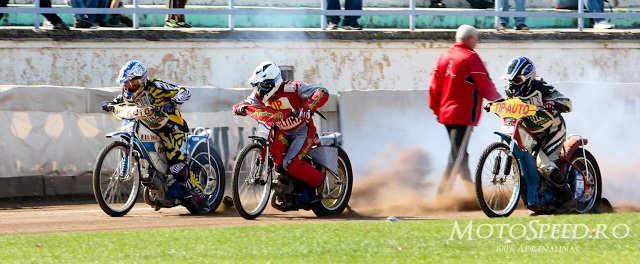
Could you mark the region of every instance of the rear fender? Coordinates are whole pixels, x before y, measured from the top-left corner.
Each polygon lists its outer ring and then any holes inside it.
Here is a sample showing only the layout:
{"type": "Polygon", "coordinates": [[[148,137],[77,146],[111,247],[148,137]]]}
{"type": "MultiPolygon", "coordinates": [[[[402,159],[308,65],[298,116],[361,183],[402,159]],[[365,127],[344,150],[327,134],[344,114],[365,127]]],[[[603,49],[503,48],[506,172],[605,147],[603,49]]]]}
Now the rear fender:
{"type": "Polygon", "coordinates": [[[578,135],[570,135],[568,139],[564,142],[562,151],[565,156],[569,159],[571,158],[576,150],[581,147],[588,144],[588,140],[578,135]]]}

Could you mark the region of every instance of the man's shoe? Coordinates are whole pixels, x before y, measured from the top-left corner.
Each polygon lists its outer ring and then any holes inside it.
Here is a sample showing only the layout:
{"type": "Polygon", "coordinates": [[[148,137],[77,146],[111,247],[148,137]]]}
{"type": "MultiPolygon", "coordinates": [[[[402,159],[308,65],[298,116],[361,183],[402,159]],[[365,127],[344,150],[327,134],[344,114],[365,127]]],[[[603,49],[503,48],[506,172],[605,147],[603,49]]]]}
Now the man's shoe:
{"type": "Polygon", "coordinates": [[[506,24],[502,23],[500,23],[499,30],[501,31],[505,31],[506,29],[506,24]]]}
{"type": "Polygon", "coordinates": [[[520,24],[516,26],[515,29],[515,30],[519,30],[528,31],[529,29],[527,25],[525,24],[520,24]]]}
{"type": "Polygon", "coordinates": [[[112,17],[109,21],[109,25],[110,24],[114,27],[127,27],[127,25],[126,25],[120,21],[121,20],[116,17],[112,17]]]}
{"type": "Polygon", "coordinates": [[[355,21],[347,24],[342,27],[345,30],[362,30],[362,27],[357,23],[359,22],[355,21]]]}
{"type": "Polygon", "coordinates": [[[115,26],[103,20],[97,20],[96,23],[101,27],[113,27],[115,26]]]}
{"type": "Polygon", "coordinates": [[[179,28],[178,24],[177,23],[174,19],[170,19],[165,22],[164,27],[173,28],[179,28]]]}
{"type": "Polygon", "coordinates": [[[611,29],[615,27],[615,25],[610,23],[605,20],[602,20],[602,21],[594,23],[593,28],[596,29],[611,29]]]}
{"type": "Polygon", "coordinates": [[[441,0],[437,0],[435,1],[431,1],[431,3],[429,7],[432,8],[446,8],[446,6],[441,0]]]}
{"type": "Polygon", "coordinates": [[[53,24],[52,29],[57,30],[70,30],[70,28],[63,22],[59,22],[61,23],[53,24]]]}
{"type": "Polygon", "coordinates": [[[495,3],[490,1],[480,0],[468,0],[472,8],[477,9],[482,9],[493,8],[495,7],[495,3]]]}
{"type": "Polygon", "coordinates": [[[79,28],[84,28],[95,29],[99,28],[99,26],[98,24],[85,19],[78,19],[80,20],[75,20],[75,22],[74,27],[79,28]]]}
{"type": "Polygon", "coordinates": [[[318,200],[318,198],[315,192],[315,189],[306,184],[303,184],[304,186],[300,188],[297,195],[293,199],[295,204],[299,206],[304,205],[308,205],[318,200]]]}
{"type": "Polygon", "coordinates": [[[337,30],[338,28],[338,27],[337,23],[331,22],[329,22],[327,28],[327,30],[337,30]]]}
{"type": "Polygon", "coordinates": [[[177,22],[177,25],[182,28],[191,28],[192,26],[192,25],[186,22],[177,22]]]}
{"type": "Polygon", "coordinates": [[[133,27],[133,23],[132,19],[128,18],[130,17],[124,16],[120,16],[120,21],[128,27],[133,27]]]}

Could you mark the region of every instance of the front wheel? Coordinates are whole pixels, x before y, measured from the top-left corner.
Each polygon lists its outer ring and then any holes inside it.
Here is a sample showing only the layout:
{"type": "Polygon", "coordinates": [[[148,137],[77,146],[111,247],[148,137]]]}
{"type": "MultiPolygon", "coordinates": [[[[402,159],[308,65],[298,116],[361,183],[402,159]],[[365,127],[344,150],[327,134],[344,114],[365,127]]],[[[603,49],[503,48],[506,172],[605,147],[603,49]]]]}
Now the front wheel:
{"type": "Polygon", "coordinates": [[[262,156],[263,146],[257,143],[251,143],[242,148],[236,160],[233,170],[232,179],[232,183],[233,203],[238,213],[244,218],[250,220],[257,218],[264,210],[269,200],[269,196],[271,192],[271,184],[272,182],[267,162],[262,160],[262,156]]]}
{"type": "Polygon", "coordinates": [[[482,153],[475,172],[475,187],[476,197],[480,207],[485,214],[489,217],[507,217],[514,211],[517,205],[521,188],[520,175],[520,170],[517,162],[515,158],[508,155],[510,153],[509,148],[506,144],[500,142],[496,142],[489,145],[482,153]]]}
{"type": "Polygon", "coordinates": [[[582,148],[580,148],[575,151],[570,160],[570,161],[574,166],[570,167],[568,175],[568,182],[575,196],[576,202],[576,211],[579,213],[588,213],[596,211],[600,203],[602,192],[602,185],[601,176],[598,164],[592,154],[588,151],[582,148]]]}
{"type": "Polygon", "coordinates": [[[338,147],[338,159],[337,174],[325,169],[325,181],[317,190],[319,201],[313,204],[312,209],[315,214],[319,217],[337,215],[341,214],[347,206],[349,201],[352,190],[353,178],[351,163],[347,153],[342,148],[338,147]]]}
{"type": "Polygon", "coordinates": [[[129,145],[121,141],[114,141],[105,147],[100,153],[95,164],[92,179],[93,190],[95,198],[102,210],[110,216],[117,217],[127,214],[133,207],[136,201],[140,186],[139,173],[139,164],[136,158],[129,154],[129,145]]]}

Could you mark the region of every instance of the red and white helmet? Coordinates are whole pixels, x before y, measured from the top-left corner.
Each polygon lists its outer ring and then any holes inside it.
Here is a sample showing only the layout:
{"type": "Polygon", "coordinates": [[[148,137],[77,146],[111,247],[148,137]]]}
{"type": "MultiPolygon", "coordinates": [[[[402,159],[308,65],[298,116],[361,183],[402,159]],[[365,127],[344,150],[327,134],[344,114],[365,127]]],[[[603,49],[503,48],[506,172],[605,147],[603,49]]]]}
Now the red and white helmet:
{"type": "Polygon", "coordinates": [[[277,91],[283,81],[281,75],[281,71],[278,66],[274,63],[270,61],[264,61],[257,66],[252,75],[248,80],[248,84],[257,89],[257,93],[260,98],[264,101],[268,101],[277,91]]]}

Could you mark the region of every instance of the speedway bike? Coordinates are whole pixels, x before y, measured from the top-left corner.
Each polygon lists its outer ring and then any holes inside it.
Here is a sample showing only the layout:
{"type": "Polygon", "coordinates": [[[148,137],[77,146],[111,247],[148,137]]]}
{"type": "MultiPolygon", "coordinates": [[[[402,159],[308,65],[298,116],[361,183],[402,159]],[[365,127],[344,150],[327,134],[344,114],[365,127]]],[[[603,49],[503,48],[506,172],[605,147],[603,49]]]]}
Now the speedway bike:
{"type": "Polygon", "coordinates": [[[93,174],[93,190],[95,198],[102,210],[110,216],[117,217],[125,215],[132,209],[138,198],[139,188],[143,186],[143,198],[144,202],[157,210],[182,205],[192,214],[202,214],[215,211],[221,202],[224,191],[225,183],[224,167],[220,156],[209,143],[212,132],[200,127],[196,128],[192,134],[187,133],[185,145],[188,156],[187,168],[195,174],[203,187],[203,193],[207,201],[201,208],[187,189],[169,174],[168,167],[168,160],[160,137],[151,129],[163,127],[170,118],[167,114],[154,107],[138,107],[133,104],[120,104],[110,105],[114,117],[123,121],[119,131],[109,133],[105,137],[117,139],[103,148],[97,158],[93,174]]]}
{"type": "MultiPolygon", "coordinates": [[[[483,212],[489,217],[507,217],[515,210],[520,198],[525,207],[537,214],[551,214],[556,213],[562,202],[557,198],[556,189],[549,181],[539,175],[535,158],[538,150],[536,146],[540,139],[523,125],[523,117],[536,115],[536,111],[544,111],[544,108],[525,103],[515,97],[501,102],[492,103],[489,110],[503,119],[503,124],[500,132],[493,132],[502,138],[500,142],[495,142],[486,147],[481,154],[475,173],[475,187],[476,197],[483,212]]],[[[557,166],[564,175],[576,201],[576,211],[571,213],[588,213],[596,211],[600,202],[602,193],[602,184],[600,170],[595,158],[586,148],[588,140],[578,135],[569,135],[562,147],[557,166]]]]}
{"type": "MultiPolygon", "coordinates": [[[[352,168],[348,155],[341,146],[342,142],[342,137],[340,133],[326,133],[316,137],[316,144],[309,151],[305,160],[326,176],[322,185],[314,190],[317,200],[304,199],[301,188],[304,183],[287,174],[282,167],[283,158],[288,148],[288,138],[278,127],[278,122],[265,122],[259,121],[255,134],[249,137],[253,141],[241,149],[236,159],[232,174],[232,180],[233,202],[236,209],[241,216],[249,221],[261,215],[270,201],[272,208],[282,211],[312,210],[317,217],[341,214],[348,205],[351,194],[353,181],[352,168]]],[[[291,117],[296,117],[296,113],[291,113],[291,117]]],[[[246,111],[251,112],[249,107],[246,111]]]]}

